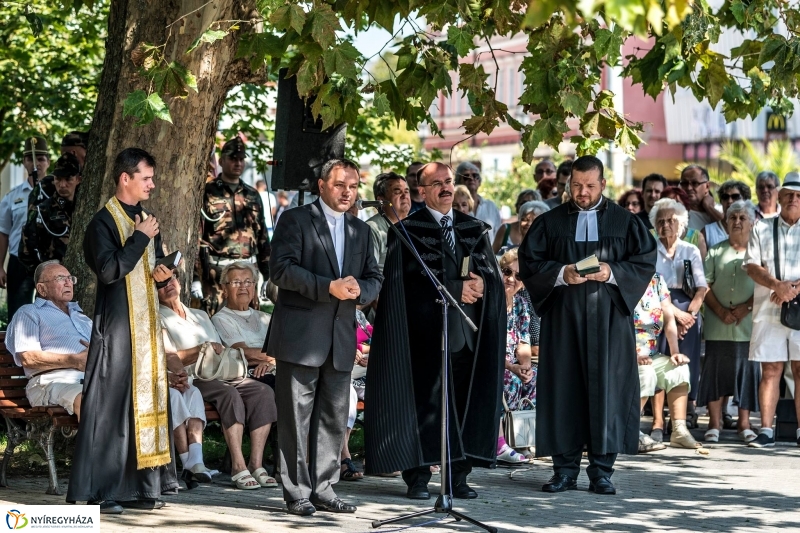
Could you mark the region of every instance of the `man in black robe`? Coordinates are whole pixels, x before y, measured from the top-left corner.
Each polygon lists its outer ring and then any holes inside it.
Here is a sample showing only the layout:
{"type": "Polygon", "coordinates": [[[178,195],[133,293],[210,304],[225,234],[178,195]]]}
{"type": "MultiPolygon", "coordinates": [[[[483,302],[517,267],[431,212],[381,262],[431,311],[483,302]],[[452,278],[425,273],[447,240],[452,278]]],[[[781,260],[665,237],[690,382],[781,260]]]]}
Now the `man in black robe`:
{"type": "Polygon", "coordinates": [[[602,494],[616,494],[610,479],[617,453],[637,454],[639,423],[639,388],[632,314],[655,271],[656,243],[639,218],[602,196],[605,185],[602,161],[592,156],[583,156],[573,163],[569,187],[573,199],[536,218],[521,246],[519,255],[520,275],[530,294],[535,311],[541,318],[540,352],[537,385],[536,456],[553,456],[555,475],[541,489],[547,493],[575,489],[584,445],[588,447],[590,490],[602,494]],[[581,276],[576,269],[576,263],[594,254],[600,262],[599,271],[581,276]]]}
{"type": "Polygon", "coordinates": [[[161,338],[156,285],[166,283],[173,274],[164,265],[155,266],[156,260],[164,257],[156,218],[143,210],[139,202],[148,199],[155,186],[153,182],[155,162],[151,155],[140,149],[130,148],[121,152],[115,160],[113,174],[117,184],[115,196],[94,216],[87,229],[83,244],[87,264],[97,276],[96,302],[91,339],[85,372],[81,418],[67,497],[67,502],[84,501],[100,505],[103,513],[121,513],[124,507],[154,509],[163,508],[162,492],[175,490],[178,486],[171,450],[166,362],[161,338]]]}
{"type": "MultiPolygon", "coordinates": [[[[401,221],[426,264],[444,285],[480,330],[474,333],[456,309],[448,309],[450,362],[450,381],[449,438],[452,462],[452,492],[457,498],[474,498],[478,495],[466,482],[472,466],[492,466],[495,462],[501,402],[506,318],[503,287],[496,261],[487,236],[488,224],[452,209],[454,187],[452,169],[440,163],[430,163],[420,169],[418,184],[427,206],[401,221]],[[461,267],[467,265],[468,273],[462,276],[461,267]]],[[[437,290],[423,273],[422,267],[391,230],[384,272],[385,279],[380,296],[371,345],[365,404],[367,471],[371,473],[402,471],[410,499],[429,499],[430,495],[427,485],[431,477],[430,465],[441,464],[440,397],[442,311],[437,290]]]]}

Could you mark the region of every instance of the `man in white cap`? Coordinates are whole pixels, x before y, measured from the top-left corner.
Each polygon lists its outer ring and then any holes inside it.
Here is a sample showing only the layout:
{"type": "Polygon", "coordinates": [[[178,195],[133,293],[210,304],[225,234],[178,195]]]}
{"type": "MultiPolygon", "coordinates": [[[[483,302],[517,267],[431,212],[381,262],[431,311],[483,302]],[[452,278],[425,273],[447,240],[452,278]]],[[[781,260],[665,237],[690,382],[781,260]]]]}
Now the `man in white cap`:
{"type": "Polygon", "coordinates": [[[495,235],[502,224],[502,219],[498,207],[490,200],[482,197],[477,193],[482,181],[479,167],[469,162],[463,162],[456,168],[456,184],[463,184],[468,188],[475,204],[474,215],[477,218],[487,223],[491,228],[488,234],[489,238],[489,242],[494,242],[495,235]]]}
{"type": "MultiPolygon", "coordinates": [[[[781,308],[784,303],[794,300],[800,293],[800,238],[800,177],[796,171],[788,173],[778,195],[780,210],[779,216],[759,221],[752,230],[744,262],[748,274],[756,283],[753,301],[753,328],[750,345],[750,360],[761,362],[762,376],[759,388],[762,424],[759,434],[748,446],[758,448],[775,446],[773,422],[779,395],[779,386],[785,364],[789,361],[794,377],[795,391],[800,390],[800,331],[784,326],[781,322],[781,308]]],[[[795,394],[795,407],[800,420],[800,401],[795,394]]],[[[800,447],[800,428],[795,436],[800,447]]]]}

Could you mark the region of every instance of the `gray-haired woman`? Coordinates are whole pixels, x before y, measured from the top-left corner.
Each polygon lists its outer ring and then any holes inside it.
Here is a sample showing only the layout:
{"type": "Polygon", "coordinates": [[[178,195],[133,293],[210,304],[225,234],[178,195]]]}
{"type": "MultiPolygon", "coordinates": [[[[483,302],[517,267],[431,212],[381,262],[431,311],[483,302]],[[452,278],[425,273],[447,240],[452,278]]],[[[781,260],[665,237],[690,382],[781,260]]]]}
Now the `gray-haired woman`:
{"type": "Polygon", "coordinates": [[[722,221],[714,222],[705,226],[703,233],[708,249],[728,238],[727,211],[732,204],[737,201],[751,199],[751,190],[749,186],[741,181],[733,180],[728,180],[721,185],[718,190],[718,194],[724,217],[722,221]]]}
{"type": "Polygon", "coordinates": [[[750,339],[752,331],[752,314],[754,281],[741,269],[751,229],[756,220],[755,209],[750,201],[736,201],[729,206],[726,215],[729,238],[710,248],[705,261],[705,275],[710,288],[705,300],[708,311],[705,315],[706,356],[698,394],[698,406],[707,405],[710,418],[705,437],[706,442],[718,442],[722,421],[723,398],[731,395],[738,408],[738,434],[745,444],[755,439],[757,435],[750,429],[749,416],[751,411],[758,411],[758,388],[761,375],[760,363],[748,361],[750,339]]]}
{"type": "MultiPolygon", "coordinates": [[[[691,381],[687,419],[687,426],[693,427],[697,421],[694,406],[700,374],[701,334],[701,317],[699,313],[705,294],[708,290],[700,252],[696,246],[680,239],[688,223],[688,214],[686,208],[680,203],[667,197],[656,202],[649,214],[651,222],[656,230],[658,237],[656,270],[667,284],[678,328],[680,352],[689,358],[691,381]],[[684,289],[684,278],[692,280],[696,290],[694,295],[690,296],[684,289]],[[687,264],[690,270],[686,271],[687,264]]],[[[663,427],[663,420],[658,421],[657,407],[654,411],[654,430],[663,427]]],[[[661,338],[660,352],[669,355],[669,348],[665,340],[661,338]]]]}
{"type": "Polygon", "coordinates": [[[540,200],[532,200],[521,204],[518,213],[518,220],[516,224],[507,224],[504,226],[511,226],[516,229],[516,234],[519,236],[514,236],[514,232],[504,231],[498,231],[493,244],[493,248],[500,257],[506,252],[519,246],[524,238],[536,217],[550,210],[550,207],[544,202],[540,200]]]}

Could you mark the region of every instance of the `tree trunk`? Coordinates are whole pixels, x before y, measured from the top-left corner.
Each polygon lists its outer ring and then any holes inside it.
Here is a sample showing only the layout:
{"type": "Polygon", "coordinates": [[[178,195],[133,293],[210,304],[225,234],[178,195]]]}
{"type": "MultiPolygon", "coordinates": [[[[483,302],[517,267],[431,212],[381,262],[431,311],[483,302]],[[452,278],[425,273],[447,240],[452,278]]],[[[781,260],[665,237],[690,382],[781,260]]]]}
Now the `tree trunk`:
{"type": "Polygon", "coordinates": [[[105,58],[98,99],[91,128],[85,170],[73,222],[70,242],[65,262],[70,271],[79,278],[75,295],[88,316],[93,316],[96,277],[86,264],[83,251],[85,229],[93,216],[114,193],[113,161],[120,151],[129,147],[138,147],[149,151],[156,159],[155,190],[145,207],[157,216],[165,248],[169,251],[180,250],[184,256],[183,297],[187,298],[192,268],[197,250],[200,202],[207,172],[207,162],[215,140],[219,115],[228,91],[239,83],[260,81],[259,73],[252,73],[248,61],[235,58],[238,39],[253,26],[243,23],[241,29],[212,44],[204,44],[190,54],[184,54],[191,43],[216,20],[249,20],[256,17],[255,0],[183,0],[140,1],[134,0],[113,0],[110,8],[105,58]],[[191,91],[187,98],[168,101],[173,124],[158,119],[146,126],[136,127],[132,117],[122,118],[123,103],[129,93],[140,89],[148,91],[147,81],[141,78],[131,58],[132,51],[142,42],[157,45],[167,42],[165,53],[167,61],[179,61],[197,76],[198,93],[191,91]],[[186,17],[168,28],[166,27],[188,12],[186,17]]]}

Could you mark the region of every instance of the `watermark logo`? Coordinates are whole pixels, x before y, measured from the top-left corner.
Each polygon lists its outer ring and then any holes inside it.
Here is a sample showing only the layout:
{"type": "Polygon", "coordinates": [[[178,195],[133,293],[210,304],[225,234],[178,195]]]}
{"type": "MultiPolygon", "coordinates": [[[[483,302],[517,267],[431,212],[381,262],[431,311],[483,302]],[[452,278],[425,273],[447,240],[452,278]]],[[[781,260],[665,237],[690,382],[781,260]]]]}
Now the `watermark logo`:
{"type": "Polygon", "coordinates": [[[28,518],[21,511],[12,509],[12,510],[7,511],[6,522],[8,529],[13,530],[19,530],[25,528],[28,524],[28,518]]]}

